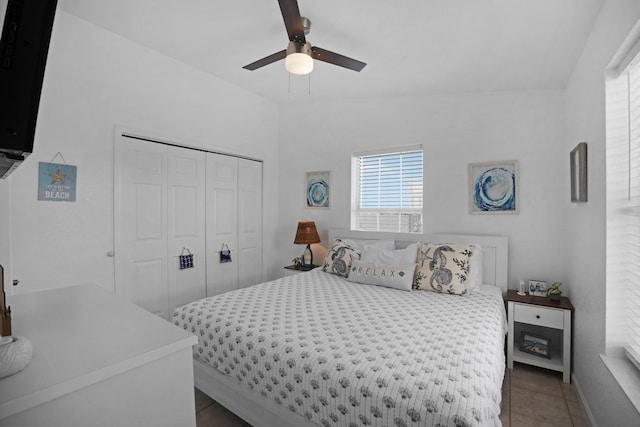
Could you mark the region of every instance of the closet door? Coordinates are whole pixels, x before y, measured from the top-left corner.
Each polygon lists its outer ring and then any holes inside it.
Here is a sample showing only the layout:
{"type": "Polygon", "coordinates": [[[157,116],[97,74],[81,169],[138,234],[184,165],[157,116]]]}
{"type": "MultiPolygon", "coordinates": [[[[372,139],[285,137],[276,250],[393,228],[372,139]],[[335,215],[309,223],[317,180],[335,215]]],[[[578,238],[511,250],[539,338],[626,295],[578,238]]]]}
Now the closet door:
{"type": "Polygon", "coordinates": [[[168,293],[169,285],[167,265],[167,174],[166,147],[161,145],[120,136],[116,138],[115,156],[115,290],[117,294],[159,316],[168,319],[169,314],[168,293]]]}
{"type": "Polygon", "coordinates": [[[219,154],[207,153],[207,196],[206,200],[207,254],[207,296],[212,296],[238,288],[238,275],[240,262],[237,243],[238,239],[238,158],[219,154]],[[224,244],[231,250],[232,262],[220,263],[220,252],[224,244]]]}
{"type": "Polygon", "coordinates": [[[238,258],[240,267],[239,274],[239,287],[247,287],[262,282],[262,163],[244,159],[239,159],[238,176],[238,258]]]}
{"type": "Polygon", "coordinates": [[[205,210],[206,161],[204,152],[176,147],[167,146],[168,178],[168,249],[169,265],[169,302],[170,314],[177,307],[206,296],[205,210]],[[194,268],[179,269],[179,256],[183,253],[192,253],[194,260],[194,268]]]}
{"type": "Polygon", "coordinates": [[[205,234],[205,154],[197,151],[150,142],[119,135],[116,139],[115,154],[115,285],[116,293],[161,317],[169,320],[175,307],[205,296],[206,283],[205,234]],[[194,268],[179,270],[179,257],[185,246],[194,256],[194,268]]]}

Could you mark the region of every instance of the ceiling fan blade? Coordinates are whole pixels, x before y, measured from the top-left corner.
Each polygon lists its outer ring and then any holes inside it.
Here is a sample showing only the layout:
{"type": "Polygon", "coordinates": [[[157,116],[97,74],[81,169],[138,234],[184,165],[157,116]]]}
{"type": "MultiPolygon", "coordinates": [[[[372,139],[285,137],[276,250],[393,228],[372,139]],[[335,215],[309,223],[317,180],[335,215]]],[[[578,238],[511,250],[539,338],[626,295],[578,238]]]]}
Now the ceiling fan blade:
{"type": "Polygon", "coordinates": [[[297,41],[301,43],[306,43],[304,29],[298,5],[297,0],[278,0],[286,29],[290,41],[297,41]]]}
{"type": "Polygon", "coordinates": [[[252,71],[270,64],[272,63],[286,58],[286,50],[283,50],[256,61],[241,68],[243,68],[252,71]]]}
{"type": "Polygon", "coordinates": [[[312,57],[315,59],[353,70],[358,72],[362,70],[367,64],[363,62],[314,46],[312,49],[312,57]]]}

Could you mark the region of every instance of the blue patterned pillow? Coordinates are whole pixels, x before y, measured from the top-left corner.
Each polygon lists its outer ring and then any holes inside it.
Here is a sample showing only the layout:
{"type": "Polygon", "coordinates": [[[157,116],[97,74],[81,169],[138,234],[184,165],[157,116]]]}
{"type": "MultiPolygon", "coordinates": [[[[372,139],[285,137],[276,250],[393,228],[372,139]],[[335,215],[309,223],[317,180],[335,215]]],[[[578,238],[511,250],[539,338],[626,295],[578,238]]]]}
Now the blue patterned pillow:
{"type": "Polygon", "coordinates": [[[418,263],[413,286],[416,289],[459,295],[463,295],[468,292],[471,261],[476,246],[468,244],[442,244],[422,243],[418,250],[418,263]]]}
{"type": "Polygon", "coordinates": [[[360,252],[347,242],[336,238],[331,247],[327,253],[322,267],[323,271],[345,277],[348,277],[350,268],[353,260],[360,260],[360,252]]]}

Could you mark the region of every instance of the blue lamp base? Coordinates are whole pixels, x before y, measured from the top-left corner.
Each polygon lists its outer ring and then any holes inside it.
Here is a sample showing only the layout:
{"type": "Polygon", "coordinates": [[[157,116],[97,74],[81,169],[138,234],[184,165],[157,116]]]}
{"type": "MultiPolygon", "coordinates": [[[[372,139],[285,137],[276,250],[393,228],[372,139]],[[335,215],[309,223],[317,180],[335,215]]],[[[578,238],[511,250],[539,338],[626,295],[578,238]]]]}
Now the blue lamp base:
{"type": "Polygon", "coordinates": [[[308,243],[303,253],[303,262],[302,266],[306,268],[314,267],[313,266],[313,254],[310,247],[310,243],[309,245],[308,243]]]}

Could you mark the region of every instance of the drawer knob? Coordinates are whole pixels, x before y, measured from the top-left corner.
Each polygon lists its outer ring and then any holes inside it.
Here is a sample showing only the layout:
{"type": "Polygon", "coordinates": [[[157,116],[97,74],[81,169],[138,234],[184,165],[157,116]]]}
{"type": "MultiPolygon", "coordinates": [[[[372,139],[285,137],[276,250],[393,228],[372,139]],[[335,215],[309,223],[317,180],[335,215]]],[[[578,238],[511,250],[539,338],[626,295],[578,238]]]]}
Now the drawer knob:
{"type": "Polygon", "coordinates": [[[536,315],[536,318],[539,319],[540,317],[540,315],[536,315]]]}

